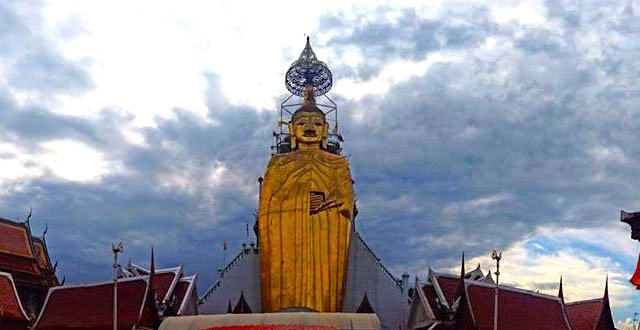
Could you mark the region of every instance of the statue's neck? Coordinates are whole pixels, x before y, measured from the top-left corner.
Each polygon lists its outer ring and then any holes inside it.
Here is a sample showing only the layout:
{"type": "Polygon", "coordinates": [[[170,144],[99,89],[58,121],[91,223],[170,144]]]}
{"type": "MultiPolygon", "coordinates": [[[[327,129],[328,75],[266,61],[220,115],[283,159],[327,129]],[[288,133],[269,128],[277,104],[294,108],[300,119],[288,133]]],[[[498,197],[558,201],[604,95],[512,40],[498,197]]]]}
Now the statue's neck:
{"type": "Polygon", "coordinates": [[[299,143],[298,146],[298,150],[304,151],[319,150],[320,150],[320,144],[318,143],[299,143]]]}

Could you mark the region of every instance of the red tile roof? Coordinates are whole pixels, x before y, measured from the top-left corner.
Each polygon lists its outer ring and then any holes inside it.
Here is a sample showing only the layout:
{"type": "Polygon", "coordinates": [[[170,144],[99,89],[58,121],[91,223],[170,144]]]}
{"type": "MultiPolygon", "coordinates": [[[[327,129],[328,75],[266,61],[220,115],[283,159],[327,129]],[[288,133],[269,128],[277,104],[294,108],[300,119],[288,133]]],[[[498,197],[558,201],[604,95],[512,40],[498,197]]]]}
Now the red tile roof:
{"type": "Polygon", "coordinates": [[[460,286],[460,277],[456,277],[449,275],[444,275],[440,274],[436,276],[437,280],[440,287],[448,303],[450,307],[459,296],[460,286]]]}
{"type": "Polygon", "coordinates": [[[176,309],[178,314],[180,313],[180,309],[183,304],[185,300],[190,283],[182,280],[176,285],[175,291],[174,289],[175,300],[174,305],[176,309]]]}
{"type": "MultiPolygon", "coordinates": [[[[190,299],[192,299],[194,290],[196,290],[196,275],[186,277],[182,277],[179,281],[174,290],[175,301],[174,302],[176,310],[177,315],[183,315],[185,309],[190,299]]],[[[197,300],[195,298],[193,303],[197,304],[197,300]]],[[[197,292],[195,292],[195,296],[197,297],[197,292]]]]}
{"type": "Polygon", "coordinates": [[[33,255],[30,244],[27,229],[24,225],[17,223],[11,223],[8,221],[0,222],[0,236],[3,238],[0,242],[0,253],[20,256],[28,258],[33,258],[33,255]]]}
{"type": "Polygon", "coordinates": [[[37,262],[38,266],[42,269],[48,269],[50,266],[48,259],[46,248],[44,244],[41,240],[37,239],[33,239],[33,244],[35,249],[37,262]]]}
{"type": "MultiPolygon", "coordinates": [[[[564,312],[562,302],[558,297],[544,295],[504,286],[499,288],[498,328],[503,329],[535,330],[546,329],[558,330],[563,329],[571,329],[564,312]]],[[[495,286],[471,281],[465,281],[468,302],[467,306],[470,310],[478,330],[489,330],[493,329],[495,286]]]]}
{"type": "Polygon", "coordinates": [[[2,218],[0,218],[0,254],[0,271],[8,272],[12,274],[14,281],[19,287],[25,285],[36,288],[40,288],[45,291],[52,286],[57,285],[57,279],[51,270],[46,244],[39,238],[29,236],[31,235],[27,225],[2,218]],[[49,270],[45,273],[41,270],[49,270]]]}
{"type": "Polygon", "coordinates": [[[432,284],[427,284],[422,287],[422,289],[424,294],[428,302],[429,306],[433,312],[436,319],[441,320],[442,318],[442,314],[439,309],[437,303],[437,295],[434,288],[432,284]]]}
{"type": "Polygon", "coordinates": [[[16,321],[24,321],[26,324],[29,320],[22,306],[11,274],[0,272],[0,324],[2,319],[16,321]]]}
{"type": "MultiPolygon", "coordinates": [[[[195,282],[196,276],[183,277],[183,265],[176,266],[178,267],[160,269],[156,269],[153,282],[156,295],[159,302],[166,301],[173,301],[170,307],[165,311],[166,315],[182,315],[190,299],[197,305],[197,292],[195,292],[196,298],[194,299],[192,293],[196,289],[195,282]]],[[[123,278],[132,278],[145,277],[149,270],[139,265],[132,263],[130,260],[127,266],[119,276],[123,278]]]]}
{"type": "Polygon", "coordinates": [[[153,285],[155,291],[160,302],[165,299],[169,299],[171,294],[172,294],[175,286],[180,278],[182,274],[182,268],[180,267],[169,269],[156,271],[154,276],[153,285]]]}
{"type": "Polygon", "coordinates": [[[602,308],[603,298],[595,299],[571,303],[567,303],[565,306],[566,311],[573,330],[593,330],[599,319],[602,308]]]}
{"type": "MultiPolygon", "coordinates": [[[[49,329],[54,330],[68,329],[85,330],[112,330],[113,282],[95,284],[74,286],[57,287],[50,289],[44,305],[35,325],[35,329],[42,330],[49,329]]],[[[141,310],[149,303],[146,299],[147,278],[135,278],[118,280],[118,328],[128,330],[141,319],[147,321],[141,322],[140,326],[152,326],[149,320],[153,320],[154,315],[141,315],[141,310]]],[[[146,308],[145,314],[149,314],[152,309],[146,308]]]]}

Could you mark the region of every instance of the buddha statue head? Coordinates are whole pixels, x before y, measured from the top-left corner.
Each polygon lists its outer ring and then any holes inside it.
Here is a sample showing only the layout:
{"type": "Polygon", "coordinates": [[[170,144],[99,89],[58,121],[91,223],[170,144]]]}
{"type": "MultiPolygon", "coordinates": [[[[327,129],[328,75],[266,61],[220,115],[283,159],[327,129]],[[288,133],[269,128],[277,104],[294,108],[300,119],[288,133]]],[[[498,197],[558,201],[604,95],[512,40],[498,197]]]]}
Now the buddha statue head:
{"type": "Polygon", "coordinates": [[[289,127],[289,132],[291,135],[291,146],[292,150],[301,149],[314,149],[319,148],[326,149],[329,129],[329,126],[326,120],[324,112],[317,107],[313,95],[313,87],[309,86],[305,91],[305,95],[303,105],[293,113],[289,127]]]}

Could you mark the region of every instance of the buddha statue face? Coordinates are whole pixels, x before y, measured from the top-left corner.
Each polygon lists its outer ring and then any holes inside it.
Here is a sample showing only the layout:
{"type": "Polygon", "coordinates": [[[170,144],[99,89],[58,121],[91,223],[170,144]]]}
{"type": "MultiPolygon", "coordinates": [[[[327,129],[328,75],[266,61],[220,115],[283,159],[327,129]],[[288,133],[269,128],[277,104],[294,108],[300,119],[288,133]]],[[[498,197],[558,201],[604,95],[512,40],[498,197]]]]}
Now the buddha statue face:
{"type": "Polygon", "coordinates": [[[294,115],[294,116],[290,125],[290,133],[293,135],[292,148],[296,150],[297,144],[304,147],[315,146],[325,145],[328,133],[328,124],[322,114],[316,111],[305,111],[294,115]]]}

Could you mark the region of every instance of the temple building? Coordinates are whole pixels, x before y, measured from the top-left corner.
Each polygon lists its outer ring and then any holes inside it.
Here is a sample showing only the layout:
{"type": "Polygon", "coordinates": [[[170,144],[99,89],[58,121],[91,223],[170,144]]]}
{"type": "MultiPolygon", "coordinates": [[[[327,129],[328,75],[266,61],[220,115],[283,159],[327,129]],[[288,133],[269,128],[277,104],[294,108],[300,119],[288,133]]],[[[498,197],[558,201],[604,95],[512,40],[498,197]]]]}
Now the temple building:
{"type": "MultiPolygon", "coordinates": [[[[182,264],[172,268],[155,269],[153,255],[151,265],[148,269],[130,262],[124,267],[118,268],[118,329],[156,329],[164,318],[171,316],[177,316],[198,315],[197,299],[196,275],[185,276],[182,264]]],[[[74,329],[112,329],[113,319],[114,281],[108,282],[61,286],[50,289],[41,312],[34,324],[33,329],[53,330],[74,329]]]]}
{"type": "MultiPolygon", "coordinates": [[[[29,222],[31,216],[30,214],[25,222],[12,221],[4,218],[0,218],[0,270],[6,291],[1,294],[9,294],[14,291],[22,308],[29,319],[33,318],[39,313],[49,288],[60,285],[55,274],[57,266],[52,265],[48,251],[45,237],[46,231],[39,237],[33,236],[29,222]],[[7,290],[11,285],[16,290],[7,290]]],[[[7,300],[13,300],[10,296],[7,300]]]]}
{"type": "Polygon", "coordinates": [[[485,276],[479,266],[471,272],[465,272],[463,264],[460,276],[429,271],[427,282],[423,284],[416,277],[408,320],[407,328],[411,330],[423,329],[434,330],[454,329],[465,330],[493,330],[494,325],[495,298],[498,294],[497,329],[514,329],[525,330],[532,329],[603,330],[611,330],[615,329],[610,307],[608,291],[608,281],[606,281],[603,297],[595,299],[565,303],[561,279],[558,296],[553,296],[505,285],[496,285],[490,273],[485,276]]]}

